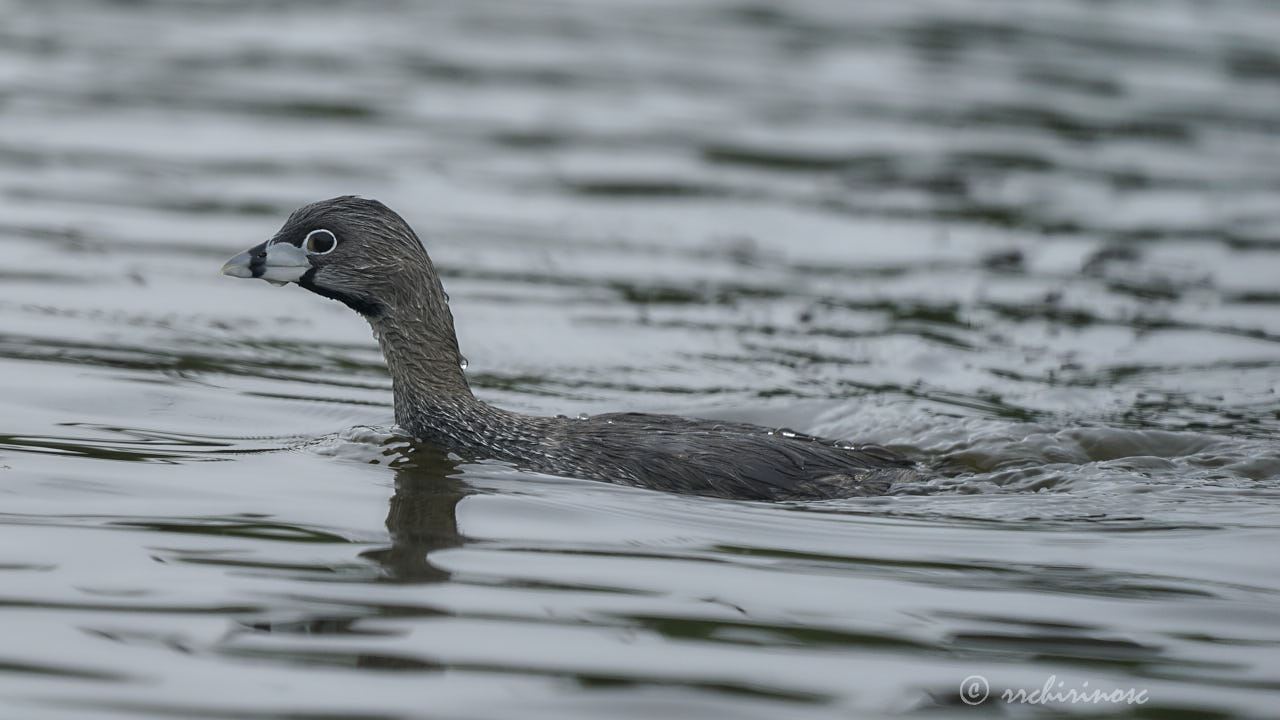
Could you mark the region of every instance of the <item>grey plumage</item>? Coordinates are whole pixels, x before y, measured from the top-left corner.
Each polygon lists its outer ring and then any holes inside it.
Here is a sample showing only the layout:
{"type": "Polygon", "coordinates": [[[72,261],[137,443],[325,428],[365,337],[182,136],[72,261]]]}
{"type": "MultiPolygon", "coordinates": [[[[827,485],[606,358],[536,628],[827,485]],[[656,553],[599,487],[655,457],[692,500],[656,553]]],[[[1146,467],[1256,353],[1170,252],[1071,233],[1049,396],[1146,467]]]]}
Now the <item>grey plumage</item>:
{"type": "Polygon", "coordinates": [[[270,247],[283,242],[305,250],[307,234],[322,227],[339,239],[332,251],[309,255],[310,266],[295,281],[303,287],[346,304],[367,318],[378,339],[392,379],[397,424],[416,437],[468,456],[497,458],[539,472],[691,494],[755,500],[823,499],[882,494],[894,483],[919,479],[910,460],[878,446],[855,447],[820,438],[746,424],[637,413],[609,414],[577,419],[528,416],[506,411],[476,400],[467,383],[446,294],[421,242],[401,216],[377,201],[346,196],[310,204],[295,211],[274,238],[230,261],[223,272],[243,277],[263,277],[259,268],[270,261],[270,247]]]}

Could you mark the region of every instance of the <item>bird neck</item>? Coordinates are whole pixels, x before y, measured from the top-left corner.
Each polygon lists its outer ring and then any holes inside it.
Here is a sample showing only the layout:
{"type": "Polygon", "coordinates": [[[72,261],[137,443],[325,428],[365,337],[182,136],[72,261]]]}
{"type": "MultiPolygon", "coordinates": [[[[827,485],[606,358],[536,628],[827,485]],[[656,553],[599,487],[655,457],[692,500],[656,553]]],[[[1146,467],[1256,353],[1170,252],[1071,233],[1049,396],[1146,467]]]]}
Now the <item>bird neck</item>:
{"type": "Polygon", "coordinates": [[[429,303],[408,301],[389,304],[385,312],[375,317],[367,317],[379,342],[392,379],[396,424],[416,438],[454,449],[495,449],[495,445],[508,445],[523,434],[518,415],[481,402],[473,395],[462,368],[463,361],[454,331],[451,314],[445,302],[429,303]]]}
{"type": "Polygon", "coordinates": [[[429,312],[424,304],[390,305],[379,315],[367,318],[379,343],[392,380],[397,410],[401,408],[402,400],[414,403],[428,399],[455,401],[469,398],[474,400],[461,366],[462,359],[453,330],[451,314],[445,306],[442,319],[439,311],[429,312]]]}

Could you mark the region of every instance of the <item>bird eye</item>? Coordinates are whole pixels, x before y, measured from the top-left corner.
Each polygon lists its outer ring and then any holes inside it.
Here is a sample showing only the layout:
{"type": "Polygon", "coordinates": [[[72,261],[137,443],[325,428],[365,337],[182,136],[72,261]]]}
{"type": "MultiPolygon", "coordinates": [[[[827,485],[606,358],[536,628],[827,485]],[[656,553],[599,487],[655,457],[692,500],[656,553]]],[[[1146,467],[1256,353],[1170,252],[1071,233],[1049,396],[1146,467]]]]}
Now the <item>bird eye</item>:
{"type": "Polygon", "coordinates": [[[317,229],[308,233],[304,241],[303,246],[308,253],[317,254],[326,254],[332,251],[337,245],[337,240],[334,234],[330,231],[326,229],[317,229]]]}

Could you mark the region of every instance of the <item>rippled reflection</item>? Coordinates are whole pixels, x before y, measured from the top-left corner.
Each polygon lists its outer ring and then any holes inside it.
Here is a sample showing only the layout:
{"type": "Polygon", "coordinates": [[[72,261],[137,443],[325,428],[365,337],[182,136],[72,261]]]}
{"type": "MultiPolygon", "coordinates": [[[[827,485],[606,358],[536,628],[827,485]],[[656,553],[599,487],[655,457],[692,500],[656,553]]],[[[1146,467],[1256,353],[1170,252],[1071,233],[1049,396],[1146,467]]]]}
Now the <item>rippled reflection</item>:
{"type": "Polygon", "coordinates": [[[416,583],[448,582],[451,572],[433,565],[430,559],[431,552],[461,546],[466,539],[459,531],[456,513],[458,504],[464,497],[475,492],[458,479],[458,463],[432,448],[424,448],[412,456],[412,461],[395,468],[395,489],[386,519],[386,527],[391,539],[391,547],[363,552],[362,556],[372,559],[384,569],[387,578],[395,582],[416,583]]]}

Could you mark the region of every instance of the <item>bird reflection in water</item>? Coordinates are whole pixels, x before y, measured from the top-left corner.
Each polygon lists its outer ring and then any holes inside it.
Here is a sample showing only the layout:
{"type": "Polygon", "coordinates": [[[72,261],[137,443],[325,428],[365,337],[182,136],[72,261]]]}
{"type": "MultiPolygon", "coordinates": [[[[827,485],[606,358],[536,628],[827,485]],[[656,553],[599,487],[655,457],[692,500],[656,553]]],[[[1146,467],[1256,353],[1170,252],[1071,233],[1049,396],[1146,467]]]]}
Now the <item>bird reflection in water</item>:
{"type": "Polygon", "coordinates": [[[381,564],[387,581],[410,583],[430,583],[447,581],[450,576],[450,572],[432,564],[429,557],[432,552],[462,545],[466,539],[458,530],[456,509],[460,499],[475,491],[457,477],[459,463],[442,450],[421,446],[412,446],[398,450],[399,456],[391,464],[395,472],[395,492],[391,499],[386,524],[391,542],[390,547],[367,551],[360,555],[381,564]]]}
{"type": "MultiPolygon", "coordinates": [[[[379,566],[381,573],[365,582],[436,583],[448,581],[452,573],[432,563],[430,556],[436,551],[460,546],[467,540],[459,531],[456,516],[457,504],[474,490],[458,478],[460,461],[453,460],[442,450],[414,445],[388,449],[395,476],[395,491],[390,500],[386,523],[391,545],[360,553],[379,566]]],[[[299,649],[295,640],[285,640],[285,648],[258,645],[252,638],[271,634],[283,638],[338,636],[342,637],[398,635],[408,631],[374,627],[369,621],[373,618],[450,616],[454,612],[425,603],[398,605],[371,603],[355,612],[325,612],[284,620],[251,620],[239,622],[237,629],[224,638],[221,649],[225,653],[284,662],[289,664],[338,666],[385,670],[430,671],[443,669],[443,665],[430,658],[323,648],[299,649]]]]}

